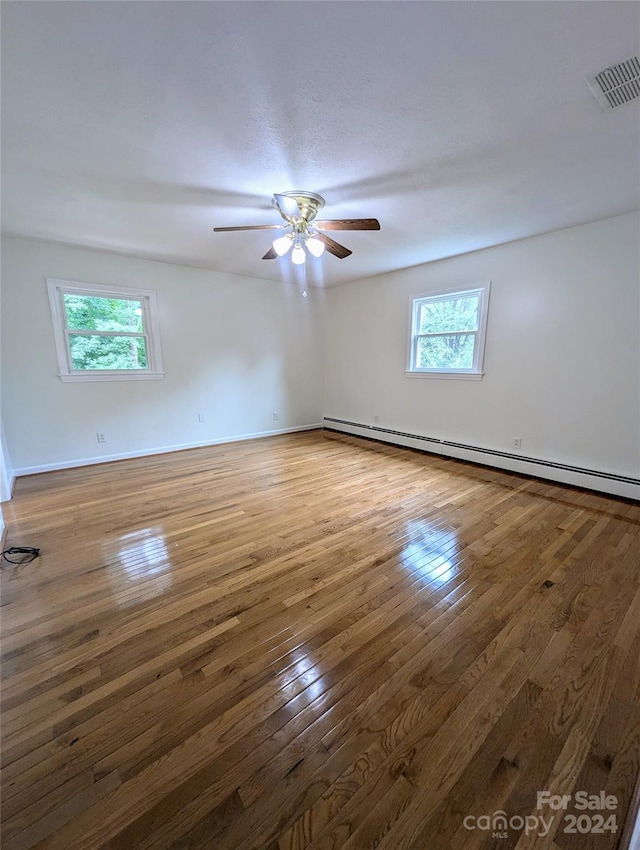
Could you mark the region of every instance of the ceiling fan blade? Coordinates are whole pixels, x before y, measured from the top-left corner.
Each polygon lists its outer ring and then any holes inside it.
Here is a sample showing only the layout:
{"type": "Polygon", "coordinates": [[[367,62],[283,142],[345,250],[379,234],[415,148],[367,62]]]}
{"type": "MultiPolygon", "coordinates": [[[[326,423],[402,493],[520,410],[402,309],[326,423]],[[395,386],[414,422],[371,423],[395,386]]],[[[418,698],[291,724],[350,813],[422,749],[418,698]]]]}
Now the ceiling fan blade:
{"type": "Polygon", "coordinates": [[[284,225],[258,225],[254,226],[238,226],[222,227],[218,227],[212,228],[214,232],[248,231],[255,230],[282,229],[284,225]]]}
{"type": "Polygon", "coordinates": [[[319,231],[316,235],[325,245],[327,251],[340,259],[345,258],[353,253],[348,249],[323,233],[319,231]]]}
{"type": "Polygon", "coordinates": [[[313,222],[314,226],[322,230],[380,230],[380,225],[378,219],[345,219],[341,220],[317,220],[313,222]]]}
{"type": "Polygon", "coordinates": [[[302,214],[299,206],[297,202],[294,198],[279,194],[275,194],[273,196],[276,206],[283,216],[288,220],[296,220],[302,218],[302,214]]]}
{"type": "Polygon", "coordinates": [[[264,260],[268,260],[277,258],[277,253],[273,247],[272,246],[262,258],[264,260]]]}

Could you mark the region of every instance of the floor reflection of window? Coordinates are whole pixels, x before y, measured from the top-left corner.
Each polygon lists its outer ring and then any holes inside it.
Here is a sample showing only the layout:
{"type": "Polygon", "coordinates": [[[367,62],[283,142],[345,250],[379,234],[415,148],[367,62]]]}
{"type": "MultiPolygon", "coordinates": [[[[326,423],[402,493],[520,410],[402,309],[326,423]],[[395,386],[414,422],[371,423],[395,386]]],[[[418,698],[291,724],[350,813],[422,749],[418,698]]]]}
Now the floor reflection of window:
{"type": "Polygon", "coordinates": [[[406,523],[405,532],[406,542],[401,553],[401,561],[410,570],[417,573],[429,583],[441,585],[450,580],[458,572],[458,545],[456,531],[450,527],[440,527],[423,520],[411,520],[406,523]]]}
{"type": "Polygon", "coordinates": [[[107,567],[112,586],[122,594],[121,607],[160,595],[172,585],[172,566],[163,533],[160,527],[156,526],[120,536],[116,541],[111,540],[104,546],[110,550],[107,559],[107,567]],[[133,587],[137,590],[134,596],[126,592],[133,587]]]}
{"type": "Polygon", "coordinates": [[[292,694],[298,694],[303,687],[309,695],[311,699],[315,699],[325,691],[327,686],[319,672],[318,668],[311,654],[305,656],[301,656],[283,669],[281,674],[282,680],[282,689],[286,690],[287,687],[292,686],[292,694]]]}

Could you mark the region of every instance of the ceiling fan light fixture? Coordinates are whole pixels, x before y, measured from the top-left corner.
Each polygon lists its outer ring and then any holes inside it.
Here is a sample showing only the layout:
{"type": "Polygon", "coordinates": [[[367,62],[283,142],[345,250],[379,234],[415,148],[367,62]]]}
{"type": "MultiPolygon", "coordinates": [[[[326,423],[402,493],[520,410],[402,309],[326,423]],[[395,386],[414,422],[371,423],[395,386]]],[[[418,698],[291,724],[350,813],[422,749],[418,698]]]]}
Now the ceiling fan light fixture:
{"type": "Polygon", "coordinates": [[[320,257],[324,252],[325,248],[325,244],[316,236],[310,236],[306,242],[306,246],[310,252],[314,257],[320,257]]]}
{"type": "Polygon", "coordinates": [[[272,203],[285,221],[285,225],[264,224],[260,225],[241,225],[213,228],[214,232],[272,230],[285,230],[285,235],[274,240],[272,245],[261,259],[272,260],[279,256],[283,257],[291,250],[292,262],[298,266],[306,262],[306,247],[312,256],[319,258],[325,251],[341,260],[351,255],[352,251],[330,237],[325,231],[340,230],[380,230],[380,225],[377,219],[370,218],[317,220],[316,215],[324,205],[324,199],[315,193],[304,191],[293,191],[273,195],[272,203]]]}
{"type": "Polygon", "coordinates": [[[284,256],[290,249],[292,245],[292,239],[288,236],[283,236],[274,240],[272,244],[274,249],[279,256],[284,256]]]}
{"type": "Polygon", "coordinates": [[[306,254],[304,248],[300,245],[295,245],[294,249],[293,247],[291,258],[293,263],[297,265],[301,265],[305,263],[306,258],[306,254]]]}

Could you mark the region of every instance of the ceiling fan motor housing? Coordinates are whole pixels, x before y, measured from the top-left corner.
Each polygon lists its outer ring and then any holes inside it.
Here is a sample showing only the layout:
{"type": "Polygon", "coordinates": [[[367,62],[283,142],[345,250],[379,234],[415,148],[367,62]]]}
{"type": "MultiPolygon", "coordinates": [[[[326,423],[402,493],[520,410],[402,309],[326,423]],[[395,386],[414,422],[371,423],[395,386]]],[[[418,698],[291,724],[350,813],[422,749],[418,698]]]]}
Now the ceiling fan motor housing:
{"type": "MultiPolygon", "coordinates": [[[[298,205],[303,221],[308,222],[312,221],[325,204],[324,199],[319,195],[315,193],[303,191],[292,191],[279,193],[286,197],[292,198],[298,205]]],[[[279,210],[275,197],[272,204],[279,210]]],[[[287,220],[285,216],[282,216],[287,220]]]]}

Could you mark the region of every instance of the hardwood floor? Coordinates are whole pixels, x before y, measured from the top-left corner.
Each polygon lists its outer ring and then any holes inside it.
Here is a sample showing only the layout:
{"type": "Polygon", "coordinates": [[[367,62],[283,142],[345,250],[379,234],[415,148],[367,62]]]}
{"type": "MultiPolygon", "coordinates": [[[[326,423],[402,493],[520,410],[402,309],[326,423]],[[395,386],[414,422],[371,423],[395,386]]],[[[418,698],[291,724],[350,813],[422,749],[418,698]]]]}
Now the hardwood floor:
{"type": "Polygon", "coordinates": [[[466,850],[470,848],[616,848],[640,765],[640,505],[340,435],[317,431],[41,475],[18,480],[14,500],[4,506],[9,544],[41,547],[36,562],[2,570],[3,750],[2,786],[3,850],[49,849],[300,850],[466,850]],[[565,833],[569,813],[595,819],[596,811],[537,809],[537,792],[599,794],[615,795],[617,832],[565,833]],[[498,810],[512,820],[503,839],[480,827],[498,810]],[[542,815],[550,827],[526,825],[516,819],[542,815]]]}

